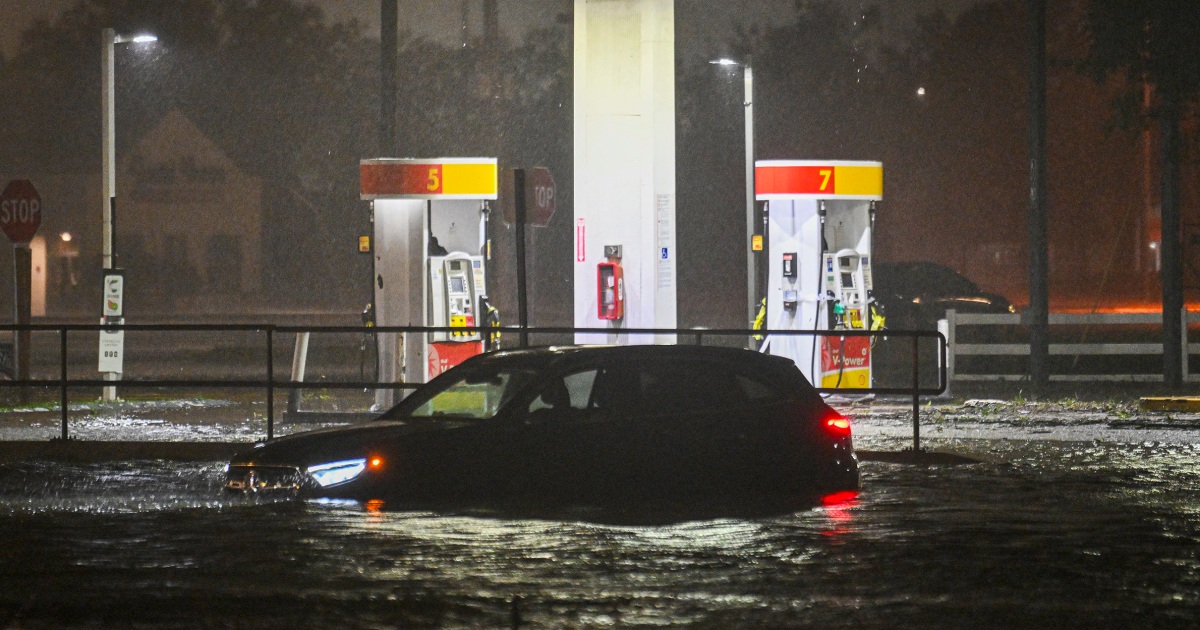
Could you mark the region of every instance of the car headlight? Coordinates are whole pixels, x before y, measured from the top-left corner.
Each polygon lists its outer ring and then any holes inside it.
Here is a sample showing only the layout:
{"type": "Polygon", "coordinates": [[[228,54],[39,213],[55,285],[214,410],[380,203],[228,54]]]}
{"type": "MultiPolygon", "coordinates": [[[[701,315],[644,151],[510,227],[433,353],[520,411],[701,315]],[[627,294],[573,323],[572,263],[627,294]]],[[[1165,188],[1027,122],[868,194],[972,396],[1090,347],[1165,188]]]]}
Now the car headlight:
{"type": "Polygon", "coordinates": [[[366,469],[366,459],[353,459],[320,464],[311,466],[306,469],[309,475],[323,488],[348,482],[360,475],[366,469]]]}

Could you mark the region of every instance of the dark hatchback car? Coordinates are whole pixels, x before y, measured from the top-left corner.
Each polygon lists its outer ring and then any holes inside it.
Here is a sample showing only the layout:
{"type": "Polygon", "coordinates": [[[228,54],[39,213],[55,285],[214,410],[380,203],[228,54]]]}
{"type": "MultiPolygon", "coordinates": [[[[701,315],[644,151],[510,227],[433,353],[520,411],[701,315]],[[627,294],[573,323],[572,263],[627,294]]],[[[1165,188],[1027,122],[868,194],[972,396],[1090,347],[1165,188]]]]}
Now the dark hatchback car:
{"type": "Polygon", "coordinates": [[[790,360],[740,349],[693,346],[570,347],[505,351],[477,356],[432,380],[377,419],[355,425],[296,434],[266,442],[233,458],[227,470],[226,489],[241,492],[281,491],[302,496],[384,501],[389,507],[626,505],[658,500],[780,498],[813,499],[859,488],[859,475],[848,420],[829,407],[790,360]]]}
{"type": "Polygon", "coordinates": [[[1008,299],[1001,295],[981,290],[976,283],[948,267],[930,262],[877,263],[873,269],[874,298],[884,306],[888,327],[895,330],[935,330],[939,319],[944,318],[947,311],[953,309],[960,313],[1010,313],[1015,311],[1008,299]]]}

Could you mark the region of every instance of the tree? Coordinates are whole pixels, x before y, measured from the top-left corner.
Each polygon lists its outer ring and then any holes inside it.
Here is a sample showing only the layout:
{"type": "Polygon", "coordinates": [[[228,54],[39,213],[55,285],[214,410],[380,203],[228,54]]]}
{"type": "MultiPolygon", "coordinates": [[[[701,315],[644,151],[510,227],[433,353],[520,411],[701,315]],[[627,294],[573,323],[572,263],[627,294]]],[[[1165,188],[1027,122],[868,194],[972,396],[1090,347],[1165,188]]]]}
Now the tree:
{"type": "Polygon", "coordinates": [[[1193,114],[1200,101],[1200,39],[1200,5],[1193,0],[1144,0],[1138,3],[1119,0],[1092,0],[1088,13],[1088,29],[1092,43],[1084,65],[1097,79],[1120,78],[1125,87],[1113,102],[1120,123],[1158,127],[1161,182],[1162,286],[1164,382],[1173,389],[1182,386],[1182,362],[1185,357],[1182,342],[1183,323],[1182,319],[1183,299],[1180,212],[1181,122],[1190,110],[1193,114]],[[1150,86],[1155,97],[1148,107],[1143,107],[1143,86],[1150,86]]]}
{"type": "Polygon", "coordinates": [[[24,98],[0,100],[0,146],[7,147],[0,159],[0,170],[48,173],[100,172],[100,29],[108,26],[121,33],[150,31],[160,39],[153,47],[122,51],[116,58],[117,156],[121,155],[171,109],[179,109],[245,171],[264,180],[264,259],[272,262],[264,270],[269,300],[288,302],[320,300],[325,305],[365,302],[368,273],[365,258],[354,254],[355,235],[368,230],[368,214],[357,197],[357,162],[374,143],[377,45],[364,37],[357,25],[327,25],[319,9],[286,0],[194,0],[166,3],[149,0],[81,0],[52,22],[36,23],[23,37],[22,46],[0,77],[7,92],[21,84],[24,98]],[[325,277],[363,276],[362,283],[332,282],[332,290],[305,290],[325,277]],[[309,276],[310,282],[282,281],[309,276]]]}

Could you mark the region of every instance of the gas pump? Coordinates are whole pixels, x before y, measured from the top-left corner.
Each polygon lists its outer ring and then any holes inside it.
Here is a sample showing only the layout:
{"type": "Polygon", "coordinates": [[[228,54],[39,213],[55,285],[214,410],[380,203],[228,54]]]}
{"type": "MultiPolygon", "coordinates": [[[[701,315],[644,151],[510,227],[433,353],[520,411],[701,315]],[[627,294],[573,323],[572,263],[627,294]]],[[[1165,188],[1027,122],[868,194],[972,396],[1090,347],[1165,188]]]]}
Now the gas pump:
{"type": "Polygon", "coordinates": [[[869,306],[873,299],[870,289],[870,273],[869,256],[862,256],[853,250],[845,249],[833,254],[825,254],[827,298],[832,301],[833,306],[830,310],[830,330],[867,330],[870,319],[869,306]]]}
{"type": "MultiPolygon", "coordinates": [[[[360,161],[361,198],[372,202],[374,273],[373,281],[375,324],[379,327],[424,327],[467,328],[482,325],[485,314],[481,309],[487,294],[486,282],[488,202],[498,197],[498,174],[496,158],[381,158],[360,161]]],[[[377,338],[380,382],[422,383],[483,350],[483,339],[475,330],[450,331],[430,333],[379,332],[377,338]]],[[[396,401],[393,390],[378,390],[375,408],[387,408],[396,401]]]]}
{"type": "MultiPolygon", "coordinates": [[[[882,199],[882,164],[878,162],[820,161],[757,161],[755,174],[756,199],[767,202],[767,237],[770,256],[767,291],[766,328],[772,330],[834,331],[877,329],[881,321],[873,307],[871,265],[876,202],[882,199]]],[[[759,350],[791,358],[811,382],[823,388],[869,388],[871,384],[871,336],[768,335],[759,350]]]]}
{"type": "MultiPolygon", "coordinates": [[[[870,257],[861,255],[856,250],[844,249],[832,254],[825,254],[825,284],[829,303],[829,330],[872,330],[873,314],[871,307],[873,300],[870,277],[870,257]]],[[[843,382],[855,382],[854,387],[869,387],[871,338],[860,336],[822,337],[821,387],[841,387],[843,382]]]]}
{"type": "MultiPolygon", "coordinates": [[[[431,313],[429,326],[436,327],[468,328],[477,326],[481,320],[476,311],[476,306],[485,293],[484,258],[463,253],[456,253],[445,256],[430,257],[429,264],[431,299],[430,303],[431,313]]],[[[432,336],[433,341],[478,341],[481,337],[477,331],[435,332],[432,336]]]]}
{"type": "MultiPolygon", "coordinates": [[[[485,297],[484,257],[455,252],[445,256],[436,256],[429,259],[430,314],[428,325],[432,327],[470,328],[482,325],[483,321],[477,307],[485,297]]],[[[470,357],[483,352],[482,335],[476,330],[435,331],[428,336],[428,369],[427,378],[432,378],[470,357]]]]}

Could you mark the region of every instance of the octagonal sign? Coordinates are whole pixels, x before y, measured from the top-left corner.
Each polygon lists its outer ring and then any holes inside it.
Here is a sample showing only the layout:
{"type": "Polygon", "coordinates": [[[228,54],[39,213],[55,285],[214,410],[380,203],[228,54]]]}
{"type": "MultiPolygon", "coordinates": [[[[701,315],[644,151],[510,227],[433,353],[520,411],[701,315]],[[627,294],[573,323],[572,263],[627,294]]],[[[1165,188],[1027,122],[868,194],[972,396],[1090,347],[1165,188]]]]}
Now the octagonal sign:
{"type": "Polygon", "coordinates": [[[41,201],[40,196],[30,180],[23,179],[10,181],[0,195],[0,227],[13,243],[27,243],[31,241],[41,223],[41,201]]]}

